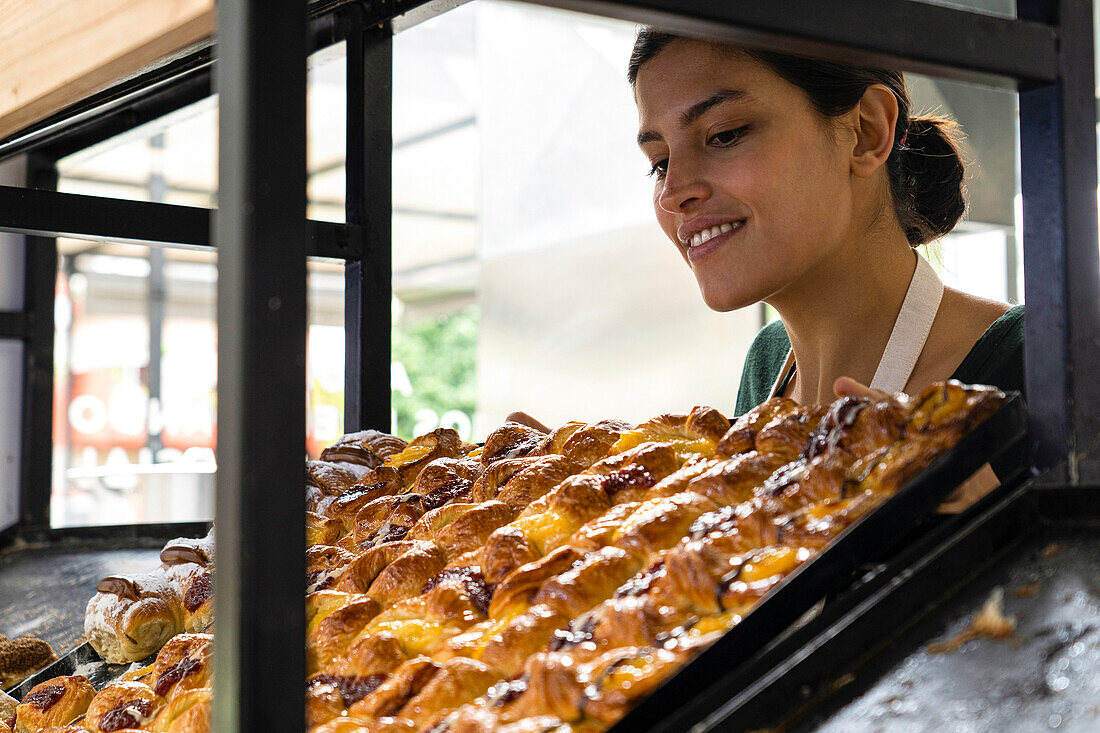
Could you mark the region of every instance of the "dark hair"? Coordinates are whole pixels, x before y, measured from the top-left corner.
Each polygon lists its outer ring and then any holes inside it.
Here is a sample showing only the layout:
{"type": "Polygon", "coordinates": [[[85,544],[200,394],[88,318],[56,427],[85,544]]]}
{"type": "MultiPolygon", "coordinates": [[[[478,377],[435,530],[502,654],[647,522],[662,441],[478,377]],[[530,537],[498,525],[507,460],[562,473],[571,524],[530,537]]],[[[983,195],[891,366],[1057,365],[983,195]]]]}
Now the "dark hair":
{"type": "MultiPolygon", "coordinates": [[[[802,89],[817,112],[828,119],[838,117],[849,111],[859,102],[868,86],[878,83],[889,88],[897,98],[899,110],[895,131],[895,146],[887,160],[886,167],[895,212],[910,244],[915,246],[935,240],[951,231],[966,210],[964,170],[956,140],[959,135],[958,126],[947,118],[931,116],[910,117],[911,101],[901,72],[738,47],[736,51],[762,63],[788,82],[802,89]]],[[[628,67],[628,80],[634,86],[641,66],[656,56],[672,42],[688,38],[642,27],[637,35],[628,67]]]]}

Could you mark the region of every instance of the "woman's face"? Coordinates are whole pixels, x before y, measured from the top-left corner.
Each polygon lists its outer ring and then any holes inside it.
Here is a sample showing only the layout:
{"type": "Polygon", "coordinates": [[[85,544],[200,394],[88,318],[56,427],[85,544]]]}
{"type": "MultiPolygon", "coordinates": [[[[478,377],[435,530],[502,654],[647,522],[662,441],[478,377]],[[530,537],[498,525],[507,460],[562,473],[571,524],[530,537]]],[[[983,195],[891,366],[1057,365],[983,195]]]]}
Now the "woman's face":
{"type": "Polygon", "coordinates": [[[755,60],[701,41],[677,40],[639,68],[635,90],[640,122],[639,145],[651,163],[654,179],[654,208],[660,225],[693,270],[707,306],[717,311],[728,311],[767,299],[815,280],[815,271],[837,252],[853,229],[849,138],[854,144],[855,130],[826,121],[811,106],[803,91],[755,60]]]}

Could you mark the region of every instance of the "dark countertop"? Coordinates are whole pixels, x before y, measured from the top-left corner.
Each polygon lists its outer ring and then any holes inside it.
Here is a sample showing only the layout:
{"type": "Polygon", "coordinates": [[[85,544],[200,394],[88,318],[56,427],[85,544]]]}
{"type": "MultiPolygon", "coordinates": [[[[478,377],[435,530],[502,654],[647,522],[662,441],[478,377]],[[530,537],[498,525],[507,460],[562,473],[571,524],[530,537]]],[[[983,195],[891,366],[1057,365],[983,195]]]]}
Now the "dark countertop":
{"type": "Polygon", "coordinates": [[[159,548],[162,542],[154,549],[95,549],[66,543],[59,546],[9,548],[0,554],[0,633],[10,638],[31,635],[49,642],[57,655],[61,656],[84,641],[84,613],[88,600],[95,594],[98,581],[107,575],[149,572],[159,565],[159,548]]]}
{"type": "Polygon", "coordinates": [[[1100,531],[1059,529],[1021,546],[961,592],[940,611],[905,634],[891,650],[847,680],[836,695],[802,722],[795,730],[829,733],[885,733],[919,731],[1100,731],[1100,531]],[[981,638],[968,641],[953,652],[932,654],[927,645],[948,640],[966,628],[996,587],[1004,589],[1004,615],[1017,617],[1016,635],[1007,642],[981,638]]]}

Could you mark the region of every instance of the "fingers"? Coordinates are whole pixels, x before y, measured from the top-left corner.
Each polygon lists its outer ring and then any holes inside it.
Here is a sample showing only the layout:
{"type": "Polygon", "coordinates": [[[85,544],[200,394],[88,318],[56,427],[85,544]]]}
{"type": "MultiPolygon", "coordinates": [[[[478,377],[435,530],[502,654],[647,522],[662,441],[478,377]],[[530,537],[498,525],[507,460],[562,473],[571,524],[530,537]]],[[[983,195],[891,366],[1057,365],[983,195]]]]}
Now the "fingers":
{"type": "Polygon", "coordinates": [[[942,503],[937,509],[937,513],[944,514],[955,514],[960,513],[971,506],[991,491],[1000,486],[1000,482],[988,462],[965,482],[942,503]]]}
{"type": "Polygon", "coordinates": [[[518,411],[509,414],[505,420],[509,422],[514,422],[531,427],[546,433],[551,432],[551,429],[536,419],[524,412],[518,411]]]}
{"type": "Polygon", "coordinates": [[[871,388],[849,377],[840,377],[834,383],[834,392],[839,397],[851,397],[868,398],[876,400],[880,400],[889,396],[886,392],[871,388]]]}

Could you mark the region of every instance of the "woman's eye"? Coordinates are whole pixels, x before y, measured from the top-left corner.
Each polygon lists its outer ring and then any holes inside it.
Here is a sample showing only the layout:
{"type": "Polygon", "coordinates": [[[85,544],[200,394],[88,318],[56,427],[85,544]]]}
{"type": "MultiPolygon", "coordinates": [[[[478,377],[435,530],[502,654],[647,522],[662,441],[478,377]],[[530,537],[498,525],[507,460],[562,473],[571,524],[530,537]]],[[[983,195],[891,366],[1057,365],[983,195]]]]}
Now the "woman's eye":
{"type": "Polygon", "coordinates": [[[748,126],[741,127],[716,133],[710,137],[709,142],[719,146],[728,147],[736,144],[748,129],[748,126]]]}
{"type": "Polygon", "coordinates": [[[663,178],[667,170],[668,158],[655,161],[652,166],[647,175],[651,176],[655,176],[660,179],[663,178]]]}

